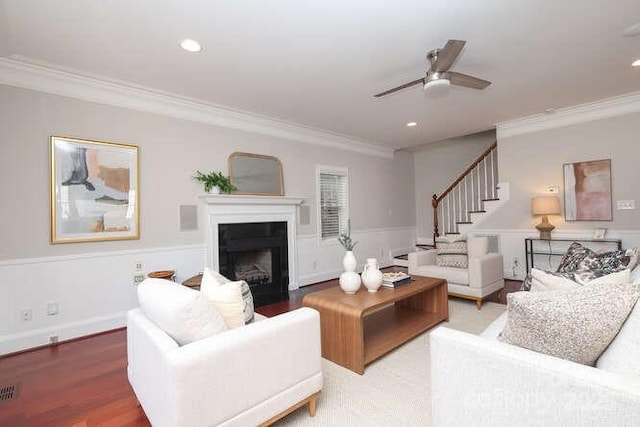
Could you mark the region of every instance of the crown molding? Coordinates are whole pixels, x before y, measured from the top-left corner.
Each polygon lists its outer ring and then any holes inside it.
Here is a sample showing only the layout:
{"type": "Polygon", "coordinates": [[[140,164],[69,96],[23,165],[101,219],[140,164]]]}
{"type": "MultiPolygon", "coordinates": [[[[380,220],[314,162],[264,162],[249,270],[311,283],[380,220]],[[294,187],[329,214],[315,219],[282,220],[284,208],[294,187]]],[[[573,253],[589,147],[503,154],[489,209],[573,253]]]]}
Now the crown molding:
{"type": "Polygon", "coordinates": [[[497,124],[497,136],[499,140],[505,138],[517,135],[535,132],[603,119],[634,113],[640,112],[640,92],[635,92],[629,94],[605,99],[590,103],[581,104],[576,106],[558,109],[551,113],[534,115],[507,122],[497,124]]]}
{"type": "Polygon", "coordinates": [[[393,158],[393,149],[380,146],[368,141],[364,141],[297,124],[290,123],[236,110],[194,99],[183,97],[120,81],[109,80],[55,67],[48,64],[28,62],[28,59],[0,58],[0,84],[34,90],[134,110],[148,112],[169,117],[250,132],[337,149],[346,150],[389,159],[393,158]]]}

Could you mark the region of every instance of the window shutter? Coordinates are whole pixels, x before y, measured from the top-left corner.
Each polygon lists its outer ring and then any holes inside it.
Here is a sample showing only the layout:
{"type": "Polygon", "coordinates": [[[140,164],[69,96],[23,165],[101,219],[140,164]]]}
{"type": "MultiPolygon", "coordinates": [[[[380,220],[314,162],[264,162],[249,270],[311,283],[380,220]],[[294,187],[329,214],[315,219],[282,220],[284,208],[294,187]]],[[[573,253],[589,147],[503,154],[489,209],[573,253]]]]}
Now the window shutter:
{"type": "Polygon", "coordinates": [[[348,197],[348,183],[346,173],[327,172],[321,171],[319,175],[320,185],[320,213],[321,235],[322,239],[335,237],[339,236],[340,232],[346,230],[348,213],[347,205],[348,197]]]}

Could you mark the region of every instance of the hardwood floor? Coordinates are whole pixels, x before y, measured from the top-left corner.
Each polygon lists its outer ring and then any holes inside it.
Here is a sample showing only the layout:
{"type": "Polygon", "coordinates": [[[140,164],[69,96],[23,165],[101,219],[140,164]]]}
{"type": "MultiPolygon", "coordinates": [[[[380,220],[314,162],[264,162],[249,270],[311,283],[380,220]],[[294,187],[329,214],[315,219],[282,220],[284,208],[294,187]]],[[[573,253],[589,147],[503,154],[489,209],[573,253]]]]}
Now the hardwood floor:
{"type": "MultiPolygon", "coordinates": [[[[42,426],[150,426],[126,378],[126,329],[120,329],[100,334],[31,351],[0,357],[0,391],[15,384],[16,388],[13,398],[0,397],[0,427],[42,426]]],[[[295,309],[301,306],[303,296],[307,293],[338,285],[337,280],[331,280],[290,292],[290,300],[258,308],[257,312],[266,316],[272,316],[295,309]]],[[[519,289],[520,281],[507,281],[499,302],[504,303],[506,293],[519,289]]],[[[490,300],[498,301],[498,296],[494,295],[490,300]]]]}

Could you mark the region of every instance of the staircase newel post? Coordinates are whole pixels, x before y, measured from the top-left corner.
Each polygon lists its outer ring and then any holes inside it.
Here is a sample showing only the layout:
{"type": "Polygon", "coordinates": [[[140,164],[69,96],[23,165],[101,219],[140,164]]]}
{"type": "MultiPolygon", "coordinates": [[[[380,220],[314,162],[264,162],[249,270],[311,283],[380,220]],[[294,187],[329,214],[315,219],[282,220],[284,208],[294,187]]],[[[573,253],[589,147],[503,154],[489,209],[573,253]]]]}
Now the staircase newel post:
{"type": "Polygon", "coordinates": [[[436,194],[435,193],[432,197],[433,217],[434,228],[433,232],[433,236],[434,244],[436,239],[439,235],[439,231],[438,216],[437,210],[439,202],[436,194]]]}

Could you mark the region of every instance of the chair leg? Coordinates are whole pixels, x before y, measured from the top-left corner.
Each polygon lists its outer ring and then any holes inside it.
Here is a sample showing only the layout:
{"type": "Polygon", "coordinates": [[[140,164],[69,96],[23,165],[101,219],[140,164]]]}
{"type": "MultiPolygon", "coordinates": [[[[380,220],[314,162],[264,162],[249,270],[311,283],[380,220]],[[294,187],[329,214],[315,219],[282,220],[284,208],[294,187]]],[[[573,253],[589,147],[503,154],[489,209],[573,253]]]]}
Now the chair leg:
{"type": "Polygon", "coordinates": [[[316,413],[317,403],[317,396],[313,396],[309,401],[309,413],[311,417],[314,417],[316,413]]]}
{"type": "Polygon", "coordinates": [[[483,300],[481,299],[477,299],[479,300],[476,300],[477,309],[480,310],[481,310],[482,304],[483,304],[483,300]]]}

